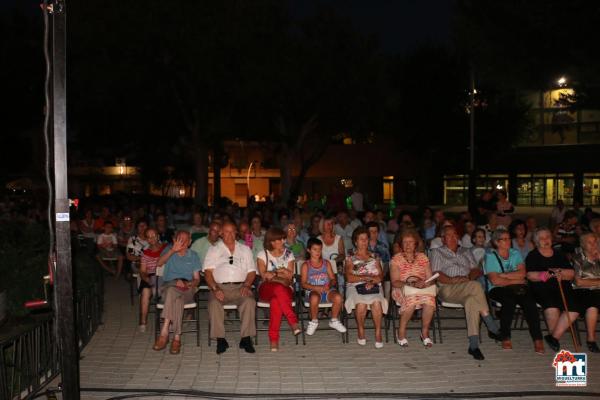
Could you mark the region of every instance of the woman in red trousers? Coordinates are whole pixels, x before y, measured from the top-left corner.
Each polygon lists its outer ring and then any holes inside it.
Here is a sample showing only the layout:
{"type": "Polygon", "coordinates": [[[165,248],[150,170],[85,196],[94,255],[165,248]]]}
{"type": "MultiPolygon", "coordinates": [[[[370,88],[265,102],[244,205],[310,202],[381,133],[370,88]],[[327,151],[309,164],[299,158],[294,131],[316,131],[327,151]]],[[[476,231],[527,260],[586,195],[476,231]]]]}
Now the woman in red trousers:
{"type": "Polygon", "coordinates": [[[260,301],[270,302],[269,337],[272,352],[279,351],[279,334],[282,316],[284,314],[295,336],[302,332],[298,327],[298,319],[292,307],[293,295],[292,283],[295,261],[293,253],[284,247],[286,233],[278,228],[270,228],[266,233],[264,243],[264,250],[257,254],[257,263],[262,282],[258,289],[260,301]]]}

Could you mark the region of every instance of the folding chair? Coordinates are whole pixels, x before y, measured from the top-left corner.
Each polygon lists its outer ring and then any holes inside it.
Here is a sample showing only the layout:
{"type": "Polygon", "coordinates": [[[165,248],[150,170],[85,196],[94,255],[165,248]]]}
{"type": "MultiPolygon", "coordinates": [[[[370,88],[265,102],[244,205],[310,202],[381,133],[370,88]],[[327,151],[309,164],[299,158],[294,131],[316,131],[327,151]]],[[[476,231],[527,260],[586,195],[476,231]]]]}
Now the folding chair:
{"type": "MultiPolygon", "coordinates": [[[[195,293],[193,302],[187,303],[184,306],[184,310],[193,310],[195,319],[186,319],[184,314],[183,324],[193,324],[193,328],[189,328],[188,330],[182,329],[182,334],[187,333],[196,333],[196,338],[197,346],[200,346],[200,317],[199,306],[195,293]]],[[[164,273],[164,266],[162,267],[157,267],[156,272],[157,299],[155,317],[155,338],[158,338],[161,328],[161,324],[162,318],[159,311],[164,309],[164,304],[159,296],[159,283],[164,273]]]]}
{"type": "MultiPolygon", "coordinates": [[[[444,309],[453,310],[462,310],[463,314],[463,317],[447,316],[442,319],[451,320],[464,320],[464,328],[453,326],[444,328],[450,330],[458,330],[467,329],[466,314],[465,308],[462,304],[446,302],[437,298],[438,310],[436,310],[436,314],[435,319],[437,319],[437,323],[440,340],[440,343],[443,343],[442,328],[441,319],[442,321],[441,315],[440,308],[444,309]]],[[[481,341],[481,334],[480,337],[480,343],[481,341]]]]}

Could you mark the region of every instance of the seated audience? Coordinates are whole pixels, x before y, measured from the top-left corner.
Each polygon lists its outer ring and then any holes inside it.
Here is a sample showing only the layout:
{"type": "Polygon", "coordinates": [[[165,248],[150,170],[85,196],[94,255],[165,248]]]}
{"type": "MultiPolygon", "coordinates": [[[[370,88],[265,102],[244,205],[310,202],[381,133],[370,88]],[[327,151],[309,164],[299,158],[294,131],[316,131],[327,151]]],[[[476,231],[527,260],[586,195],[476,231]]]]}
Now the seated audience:
{"type": "MultiPolygon", "coordinates": [[[[573,284],[574,299],[577,306],[577,314],[584,316],[587,330],[587,347],[590,352],[598,353],[600,350],[596,342],[596,329],[598,318],[598,314],[600,307],[600,251],[598,247],[598,239],[596,235],[592,233],[585,233],[580,237],[581,251],[573,257],[575,276],[573,284]]],[[[569,328],[569,322],[566,313],[562,314],[552,334],[552,338],[558,341],[564,332],[569,328]]],[[[570,323],[574,322],[575,318],[571,318],[570,323]]]]}
{"type": "Polygon", "coordinates": [[[347,282],[345,307],[348,314],[354,310],[357,322],[358,336],[357,343],[362,346],[366,345],[365,321],[369,306],[375,327],[375,347],[378,349],[383,347],[382,331],[383,314],[387,314],[388,303],[384,296],[382,288],[383,272],[380,261],[368,249],[368,230],[363,227],[357,227],[353,234],[353,243],[356,249],[353,255],[346,258],[345,265],[345,277],[347,282]]]}
{"type": "Polygon", "coordinates": [[[260,300],[270,304],[269,338],[272,352],[279,351],[279,343],[281,319],[284,314],[294,334],[298,335],[301,331],[298,326],[298,319],[292,306],[293,298],[293,290],[292,286],[295,268],[295,261],[293,253],[284,246],[286,235],[280,228],[272,227],[265,233],[264,248],[257,256],[257,264],[259,273],[262,279],[258,292],[260,300]]]}
{"type": "Polygon", "coordinates": [[[157,267],[164,267],[162,284],[160,290],[164,305],[161,315],[163,323],[159,336],[152,349],[159,351],[165,348],[169,340],[169,330],[171,324],[174,336],[170,349],[170,354],[179,354],[181,347],[181,336],[185,303],[193,302],[196,289],[200,281],[200,263],[196,253],[188,249],[191,239],[188,231],[178,231],[173,245],[164,249],[158,261],[157,267]]]}
{"type": "Polygon", "coordinates": [[[113,223],[107,220],[104,224],[104,231],[97,236],[97,243],[98,253],[96,257],[103,269],[114,275],[115,279],[119,279],[123,265],[123,256],[118,248],[118,243],[116,235],[113,231],[113,223]],[[117,260],[117,266],[116,270],[111,267],[109,261],[111,260],[117,260]]]}
{"type": "MultiPolygon", "coordinates": [[[[565,310],[562,300],[560,291],[558,287],[559,281],[563,289],[569,310],[576,310],[571,282],[574,277],[573,268],[564,254],[552,247],[552,232],[546,228],[539,228],[534,234],[534,241],[536,248],[529,253],[525,261],[529,286],[537,303],[541,305],[550,334],[544,337],[549,346],[555,351],[559,350],[558,340],[552,334],[556,328],[561,312],[565,310]]],[[[577,317],[577,313],[571,311],[570,316],[572,322],[577,317]]]]}
{"type": "Polygon", "coordinates": [[[147,318],[151,296],[156,295],[155,290],[157,285],[156,278],[156,269],[161,255],[167,244],[160,243],[155,229],[149,227],[145,232],[145,237],[149,246],[143,250],[140,265],[140,283],[138,289],[140,296],[140,317],[139,332],[146,332],[147,318]]]}
{"type": "Polygon", "coordinates": [[[338,318],[342,308],[343,298],[337,289],[336,276],[330,262],[322,258],[322,242],[315,238],[311,238],[308,242],[307,250],[310,257],[307,261],[302,264],[301,271],[301,286],[305,294],[304,301],[308,302],[310,307],[309,314],[310,319],[306,331],[307,336],[313,335],[318,327],[318,307],[320,303],[332,303],[331,318],[329,326],[341,333],[347,332],[345,328],[338,318]]]}
{"type": "Polygon", "coordinates": [[[222,240],[208,249],[204,262],[203,270],[207,284],[210,290],[208,307],[210,326],[210,337],[217,340],[216,354],[223,354],[229,346],[225,336],[225,314],[224,305],[235,304],[240,316],[240,332],[241,338],[239,346],[249,353],[255,353],[251,337],[256,336],[255,312],[256,302],[252,290],[252,286],[256,276],[256,268],[251,250],[246,246],[236,241],[236,226],[231,223],[223,223],[222,228],[222,240]]]}
{"type": "Polygon", "coordinates": [[[390,276],[393,289],[392,297],[400,306],[400,320],[397,341],[400,346],[407,346],[406,331],[407,325],[415,310],[422,309],[422,325],[420,339],[425,347],[431,347],[433,343],[429,335],[429,328],[436,308],[435,291],[420,293],[414,289],[410,294],[406,287],[425,289],[435,285],[435,282],[425,282],[432,274],[427,256],[418,250],[421,239],[416,231],[405,230],[400,237],[401,251],[393,257],[390,266],[390,276]]]}
{"type": "Polygon", "coordinates": [[[526,271],[524,262],[519,251],[510,247],[511,239],[507,230],[500,228],[493,233],[491,241],[493,249],[485,255],[484,269],[487,279],[487,289],[490,298],[496,301],[501,305],[500,314],[500,332],[502,340],[502,348],[506,350],[512,349],[511,334],[511,327],[517,304],[521,307],[529,329],[529,333],[534,342],[534,349],[537,354],[544,354],[544,349],[538,311],[533,295],[526,285],[526,271]]]}
{"type": "Polygon", "coordinates": [[[467,321],[467,327],[469,343],[468,353],[478,360],[483,360],[484,356],[479,348],[480,316],[488,328],[488,335],[495,340],[500,340],[498,327],[489,312],[487,300],[481,285],[477,280],[482,274],[469,249],[463,249],[458,246],[458,234],[453,227],[448,226],[443,229],[442,234],[443,246],[431,251],[430,258],[433,273],[439,272],[438,281],[440,285],[438,296],[442,301],[464,305],[467,321]]]}

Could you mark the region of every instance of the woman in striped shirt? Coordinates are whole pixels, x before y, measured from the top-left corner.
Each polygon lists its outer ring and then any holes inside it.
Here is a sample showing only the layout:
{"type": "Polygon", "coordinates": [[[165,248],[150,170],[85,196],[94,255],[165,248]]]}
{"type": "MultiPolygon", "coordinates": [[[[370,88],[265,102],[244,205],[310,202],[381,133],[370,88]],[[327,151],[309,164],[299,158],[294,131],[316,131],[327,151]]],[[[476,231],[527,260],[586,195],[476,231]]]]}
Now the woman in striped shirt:
{"type": "Polygon", "coordinates": [[[159,258],[167,243],[160,243],[157,231],[153,228],[146,229],[146,239],[149,245],[143,252],[141,257],[140,276],[141,280],[140,285],[138,290],[140,294],[140,319],[139,332],[145,332],[146,328],[149,305],[156,283],[156,270],[159,258]]]}

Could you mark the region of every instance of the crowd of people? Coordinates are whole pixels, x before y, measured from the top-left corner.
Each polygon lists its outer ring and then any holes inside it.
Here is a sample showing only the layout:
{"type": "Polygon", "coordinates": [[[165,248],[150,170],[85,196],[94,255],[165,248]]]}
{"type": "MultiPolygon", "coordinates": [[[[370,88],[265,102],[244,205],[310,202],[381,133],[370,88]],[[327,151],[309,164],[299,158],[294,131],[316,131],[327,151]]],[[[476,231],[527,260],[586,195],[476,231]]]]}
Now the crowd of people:
{"type": "Polygon", "coordinates": [[[304,334],[313,336],[319,327],[320,305],[328,304],[329,327],[341,333],[347,332],[343,316],[353,313],[356,320],[358,345],[366,345],[365,321],[370,312],[374,327],[374,345],[378,350],[384,346],[382,334],[390,307],[397,307],[400,315],[396,343],[403,347],[409,344],[406,332],[409,321],[417,316],[422,322],[419,342],[428,349],[434,345],[429,332],[436,309],[444,302],[463,305],[466,316],[469,354],[476,359],[485,359],[479,347],[480,321],[484,323],[489,337],[500,343],[503,349],[511,350],[511,326],[517,305],[521,307],[536,353],[544,353],[544,343],[554,350],[559,350],[561,337],[580,315],[587,325],[586,348],[599,353],[595,335],[600,299],[600,218],[590,210],[566,209],[561,201],[552,213],[549,227],[539,227],[535,217],[515,218],[515,209],[503,191],[488,191],[481,196],[474,215],[466,211],[453,215],[426,207],[417,213],[395,208],[390,213],[364,208],[360,198],[334,205],[313,199],[302,207],[285,208],[255,205],[242,209],[233,204],[219,209],[200,210],[179,205],[112,208],[107,206],[82,210],[82,217],[73,223],[72,229],[82,243],[93,249],[101,267],[116,277],[134,272],[139,274],[140,312],[140,331],[145,332],[151,296],[159,296],[164,304],[160,334],[153,347],[156,351],[165,349],[170,342],[170,352],[176,354],[181,350],[181,329],[185,303],[191,301],[202,283],[208,291],[209,336],[216,341],[218,355],[228,350],[229,345],[225,337],[225,305],[236,305],[240,318],[240,348],[251,353],[255,352],[252,339],[256,334],[257,302],[268,303],[270,351],[278,351],[281,326],[284,318],[294,336],[302,332],[294,302],[308,303],[308,323],[304,334]],[[549,332],[543,336],[540,321],[540,310],[549,332]],[[162,269],[161,279],[157,279],[157,269],[162,269]]]}

